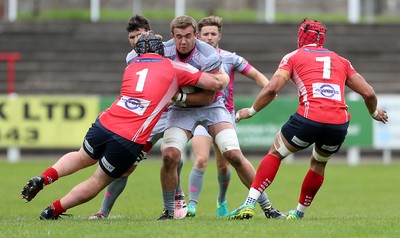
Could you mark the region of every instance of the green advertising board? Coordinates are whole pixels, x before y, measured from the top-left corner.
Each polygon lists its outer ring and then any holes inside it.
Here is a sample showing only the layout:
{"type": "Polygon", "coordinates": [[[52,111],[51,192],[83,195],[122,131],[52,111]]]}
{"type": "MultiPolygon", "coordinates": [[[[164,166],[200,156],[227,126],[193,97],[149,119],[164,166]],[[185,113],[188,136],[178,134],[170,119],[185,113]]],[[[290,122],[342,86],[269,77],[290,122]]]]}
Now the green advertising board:
{"type": "Polygon", "coordinates": [[[353,100],[347,100],[346,103],[348,105],[351,116],[350,124],[344,145],[344,147],[355,146],[369,148],[371,148],[373,144],[373,120],[369,114],[363,100],[351,101],[353,100]]]}
{"type": "MultiPolygon", "coordinates": [[[[284,123],[286,122],[296,109],[297,104],[295,100],[284,97],[278,97],[270,105],[259,112],[251,118],[243,120],[236,124],[237,132],[240,144],[242,148],[268,148],[272,145],[274,137],[284,123]]],[[[235,97],[235,106],[236,110],[247,107],[251,107],[254,100],[254,98],[235,97]]]]}

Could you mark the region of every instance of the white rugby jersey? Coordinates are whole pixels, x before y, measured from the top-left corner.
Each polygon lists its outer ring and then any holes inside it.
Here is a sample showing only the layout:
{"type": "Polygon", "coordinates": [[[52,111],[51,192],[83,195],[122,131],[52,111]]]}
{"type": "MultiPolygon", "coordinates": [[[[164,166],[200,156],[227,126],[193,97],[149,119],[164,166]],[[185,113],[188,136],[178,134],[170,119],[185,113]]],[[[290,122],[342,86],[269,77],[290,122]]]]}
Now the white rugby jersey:
{"type": "Polygon", "coordinates": [[[184,60],[180,59],[177,51],[175,41],[172,39],[164,43],[164,56],[172,60],[184,62],[189,64],[201,71],[207,72],[211,72],[217,69],[221,66],[221,61],[220,56],[216,49],[204,42],[200,40],[196,39],[195,47],[192,51],[190,55],[184,60]]]}
{"type": "Polygon", "coordinates": [[[238,73],[244,74],[248,72],[252,67],[244,58],[240,56],[235,53],[231,52],[221,49],[219,49],[219,54],[221,55],[222,67],[225,72],[229,75],[230,79],[230,81],[228,85],[223,90],[223,92],[225,100],[225,105],[229,112],[231,113],[235,111],[234,104],[234,85],[235,71],[240,72],[238,73]]]}
{"type": "MultiPolygon", "coordinates": [[[[184,62],[189,64],[201,71],[207,72],[211,72],[217,69],[221,66],[221,61],[219,53],[211,46],[204,42],[200,40],[196,39],[195,49],[192,51],[190,56],[183,60],[180,59],[177,52],[176,47],[175,41],[171,38],[168,42],[163,42],[164,46],[164,56],[172,60],[177,61],[184,62]]],[[[126,55],[126,63],[129,64],[132,60],[138,56],[135,50],[133,49],[126,55]]]]}

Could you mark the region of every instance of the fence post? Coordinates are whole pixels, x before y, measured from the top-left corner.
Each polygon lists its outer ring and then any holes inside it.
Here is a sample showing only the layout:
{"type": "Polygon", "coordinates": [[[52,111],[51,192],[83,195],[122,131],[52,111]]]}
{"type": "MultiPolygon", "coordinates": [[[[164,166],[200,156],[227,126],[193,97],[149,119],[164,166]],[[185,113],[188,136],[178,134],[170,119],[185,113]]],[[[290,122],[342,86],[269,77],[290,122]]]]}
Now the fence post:
{"type": "Polygon", "coordinates": [[[133,13],[136,14],[142,14],[142,0],[133,0],[133,13]]]}
{"type": "Polygon", "coordinates": [[[383,152],[383,163],[384,165],[388,165],[391,164],[392,160],[392,153],[391,149],[384,149],[383,152]]]}
{"type": "Polygon", "coordinates": [[[8,3],[8,12],[7,17],[8,21],[12,22],[16,22],[15,21],[17,17],[17,0],[9,0],[8,3]]]}
{"type": "MultiPolygon", "coordinates": [[[[9,98],[14,100],[17,96],[15,92],[15,62],[21,59],[22,58],[20,53],[12,52],[8,52],[4,53],[0,53],[0,61],[6,61],[7,63],[7,93],[9,98]]],[[[10,162],[14,163],[19,161],[20,159],[20,148],[16,146],[11,146],[7,148],[7,160],[10,162]]]]}
{"type": "Polygon", "coordinates": [[[96,22],[99,21],[100,15],[100,0],[91,0],[90,3],[90,14],[91,20],[92,22],[96,22]]]}
{"type": "Polygon", "coordinates": [[[273,23],[275,22],[275,18],[276,8],[275,10],[276,1],[274,0],[265,0],[265,21],[268,23],[273,23]]]}
{"type": "MultiPolygon", "coordinates": [[[[21,158],[21,154],[20,149],[18,146],[9,146],[7,149],[7,161],[11,163],[15,163],[19,162],[21,158]]],[[[15,93],[10,93],[12,94],[8,94],[8,98],[11,100],[16,100],[17,96],[17,94],[15,93]]]]}
{"type": "Polygon", "coordinates": [[[348,17],[349,23],[359,23],[360,21],[360,11],[361,13],[360,6],[360,0],[348,0],[348,17]]]}
{"type": "Polygon", "coordinates": [[[354,166],[359,165],[360,161],[360,148],[355,146],[348,148],[347,153],[347,161],[349,165],[354,166]]]}
{"type": "Polygon", "coordinates": [[[181,16],[185,14],[185,0],[175,0],[175,17],[181,16]]]}

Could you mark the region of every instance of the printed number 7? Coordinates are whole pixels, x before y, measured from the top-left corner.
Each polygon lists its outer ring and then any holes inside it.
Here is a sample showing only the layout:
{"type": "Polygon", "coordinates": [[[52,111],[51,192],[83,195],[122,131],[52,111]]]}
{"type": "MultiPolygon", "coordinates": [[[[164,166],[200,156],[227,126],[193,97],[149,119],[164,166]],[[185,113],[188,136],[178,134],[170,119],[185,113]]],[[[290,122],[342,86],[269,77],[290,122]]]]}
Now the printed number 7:
{"type": "Polygon", "coordinates": [[[137,72],[136,75],[139,75],[139,77],[137,85],[135,91],[140,92],[144,91],[143,90],[145,81],[147,76],[148,70],[148,68],[146,68],[142,70],[137,72]]]}
{"type": "Polygon", "coordinates": [[[323,75],[322,77],[326,79],[330,79],[331,69],[331,61],[330,57],[326,56],[327,57],[316,57],[316,61],[319,62],[323,62],[323,75]]]}

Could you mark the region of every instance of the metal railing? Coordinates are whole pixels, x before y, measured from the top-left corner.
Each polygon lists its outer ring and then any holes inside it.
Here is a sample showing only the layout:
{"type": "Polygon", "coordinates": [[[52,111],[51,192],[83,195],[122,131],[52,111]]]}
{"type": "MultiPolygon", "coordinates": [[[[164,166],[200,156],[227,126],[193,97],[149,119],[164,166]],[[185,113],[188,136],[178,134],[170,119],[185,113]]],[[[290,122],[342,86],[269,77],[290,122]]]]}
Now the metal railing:
{"type": "MultiPolygon", "coordinates": [[[[347,16],[348,22],[353,24],[360,23],[363,11],[365,13],[364,17],[367,23],[374,23],[374,13],[377,6],[377,1],[373,0],[347,0],[347,16]]],[[[257,0],[257,13],[259,21],[263,22],[272,23],[276,22],[276,12],[278,1],[274,0],[257,0]]],[[[17,20],[18,12],[18,0],[7,0],[4,8],[5,14],[5,20],[9,22],[14,22],[17,20]]],[[[90,0],[90,19],[92,22],[96,22],[100,20],[101,4],[101,0],[90,0]]],[[[174,0],[175,16],[184,15],[186,12],[186,7],[188,0],[174,0]]],[[[133,8],[131,13],[141,13],[142,11],[143,0],[127,0],[127,2],[132,1],[133,8]]],[[[399,0],[387,0],[388,9],[392,5],[397,5],[399,0]]]]}

